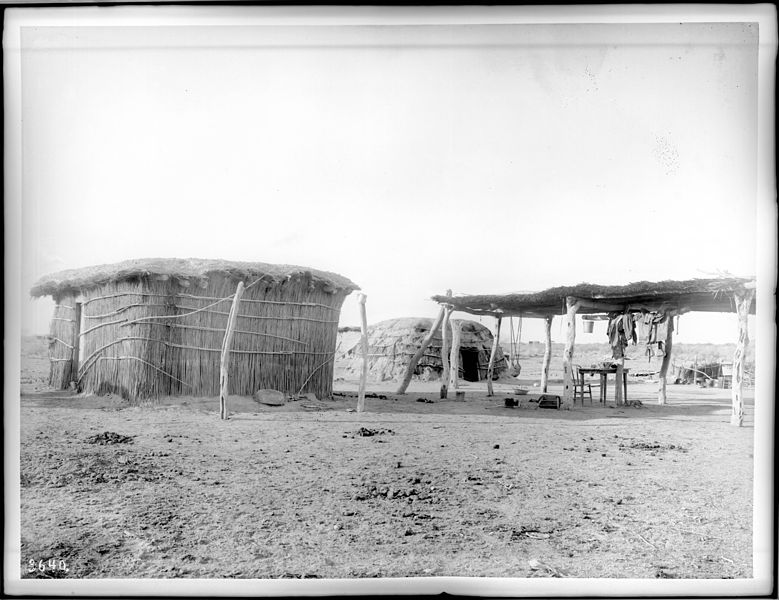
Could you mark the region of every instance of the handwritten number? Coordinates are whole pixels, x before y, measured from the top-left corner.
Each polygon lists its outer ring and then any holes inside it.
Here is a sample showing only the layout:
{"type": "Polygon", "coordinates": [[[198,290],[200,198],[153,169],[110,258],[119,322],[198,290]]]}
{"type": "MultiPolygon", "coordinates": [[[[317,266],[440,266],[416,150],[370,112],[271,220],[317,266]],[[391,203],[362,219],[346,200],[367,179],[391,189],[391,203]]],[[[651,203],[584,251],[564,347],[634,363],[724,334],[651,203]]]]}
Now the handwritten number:
{"type": "Polygon", "coordinates": [[[28,565],[27,570],[29,574],[33,573],[37,570],[42,573],[48,571],[54,571],[58,570],[66,573],[69,572],[69,568],[65,559],[61,559],[51,558],[46,561],[42,559],[36,562],[35,559],[28,559],[28,565]]]}

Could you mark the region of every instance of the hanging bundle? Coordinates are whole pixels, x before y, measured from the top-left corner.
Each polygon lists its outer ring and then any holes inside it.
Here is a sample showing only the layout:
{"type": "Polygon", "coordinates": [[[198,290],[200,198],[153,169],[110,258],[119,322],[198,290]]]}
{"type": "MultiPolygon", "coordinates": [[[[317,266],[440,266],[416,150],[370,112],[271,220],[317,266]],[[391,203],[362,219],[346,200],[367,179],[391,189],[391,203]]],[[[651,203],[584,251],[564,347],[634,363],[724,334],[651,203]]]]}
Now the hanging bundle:
{"type": "Polygon", "coordinates": [[[664,312],[657,312],[649,316],[650,327],[650,334],[646,343],[646,354],[650,360],[652,356],[664,357],[665,353],[665,341],[660,338],[665,338],[666,332],[670,317],[664,312]]]}
{"type": "Polygon", "coordinates": [[[512,366],[515,362],[515,351],[516,347],[515,342],[514,328],[513,319],[513,315],[509,317],[510,346],[509,347],[509,362],[512,366]]]}
{"type": "Polygon", "coordinates": [[[635,344],[637,340],[637,334],[633,318],[628,310],[624,313],[615,312],[609,313],[609,322],[607,330],[607,334],[609,338],[609,342],[612,348],[612,355],[614,359],[624,358],[624,351],[630,341],[635,344]]]}
{"type": "Polygon", "coordinates": [[[518,323],[515,331],[513,317],[511,315],[509,324],[510,332],[510,353],[509,360],[511,368],[511,372],[518,374],[521,369],[519,358],[519,348],[522,326],[522,316],[518,317],[518,323]]]}

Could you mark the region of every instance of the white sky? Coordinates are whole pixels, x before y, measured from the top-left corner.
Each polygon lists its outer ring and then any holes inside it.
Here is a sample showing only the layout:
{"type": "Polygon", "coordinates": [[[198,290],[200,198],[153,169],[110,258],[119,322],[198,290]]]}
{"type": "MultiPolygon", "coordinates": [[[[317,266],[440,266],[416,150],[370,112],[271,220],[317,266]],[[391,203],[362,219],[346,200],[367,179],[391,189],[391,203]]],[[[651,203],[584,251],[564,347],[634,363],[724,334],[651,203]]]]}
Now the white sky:
{"type": "MultiPolygon", "coordinates": [[[[368,322],[403,316],[434,316],[439,308],[428,298],[449,288],[455,293],[505,293],[587,282],[606,284],[713,276],[718,270],[747,276],[757,273],[758,141],[758,28],[756,23],[373,26],[264,26],[261,18],[240,26],[131,27],[108,10],[107,18],[83,27],[77,13],[53,26],[21,29],[22,190],[22,331],[45,334],[53,305],[49,300],[28,301],[26,292],[39,276],[63,269],[144,257],[200,257],[296,264],[334,271],[353,279],[367,294],[368,322]]],[[[735,342],[735,315],[683,316],[678,341],[735,342]]],[[[345,301],[341,325],[360,323],[355,294],[345,301]]],[[[542,339],[541,321],[525,321],[523,340],[542,339]]],[[[605,341],[604,330],[579,336],[580,342],[605,341]]],[[[554,325],[553,338],[561,340],[561,326],[554,325]]]]}

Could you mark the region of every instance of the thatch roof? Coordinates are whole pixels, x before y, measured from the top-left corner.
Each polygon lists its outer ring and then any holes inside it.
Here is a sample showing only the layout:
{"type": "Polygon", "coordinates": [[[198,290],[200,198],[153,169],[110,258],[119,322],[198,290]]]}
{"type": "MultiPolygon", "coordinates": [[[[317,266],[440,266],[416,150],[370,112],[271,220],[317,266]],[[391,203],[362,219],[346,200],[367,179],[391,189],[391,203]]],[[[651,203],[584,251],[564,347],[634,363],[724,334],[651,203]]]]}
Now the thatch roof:
{"type": "Polygon", "coordinates": [[[327,288],[349,292],[361,289],[350,280],[338,274],[294,265],[278,265],[256,262],[249,262],[208,259],[149,258],[128,260],[116,263],[67,270],[44,276],[35,283],[29,292],[34,297],[49,295],[54,296],[95,287],[105,283],[137,279],[150,276],[168,277],[203,286],[210,273],[217,273],[244,280],[252,280],[262,276],[269,282],[278,282],[295,277],[309,277],[312,282],[327,288]]]}
{"type": "MultiPolygon", "coordinates": [[[[451,297],[436,295],[431,299],[443,304],[449,303],[457,310],[474,314],[505,315],[520,315],[534,317],[565,314],[565,303],[568,296],[624,306],[635,305],[658,307],[665,305],[675,306],[688,311],[721,312],[735,312],[733,293],[754,285],[754,278],[734,277],[721,277],[712,279],[670,280],[655,282],[642,281],[620,286],[608,286],[584,283],[573,286],[560,286],[537,292],[496,295],[463,295],[451,297]]],[[[580,313],[596,313],[604,310],[595,308],[581,308],[580,313]]],[[[754,314],[754,302],[750,310],[754,314]]]]}

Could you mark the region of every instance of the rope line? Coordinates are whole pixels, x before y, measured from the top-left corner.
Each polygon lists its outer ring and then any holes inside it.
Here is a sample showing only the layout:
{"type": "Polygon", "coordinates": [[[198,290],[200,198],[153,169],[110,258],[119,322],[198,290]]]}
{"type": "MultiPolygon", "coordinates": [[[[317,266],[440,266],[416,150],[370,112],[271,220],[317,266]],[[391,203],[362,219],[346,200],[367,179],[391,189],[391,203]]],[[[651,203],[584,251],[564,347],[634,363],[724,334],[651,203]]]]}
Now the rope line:
{"type": "MultiPolygon", "coordinates": [[[[288,305],[314,307],[319,307],[334,311],[339,310],[326,304],[316,303],[261,300],[256,299],[242,298],[242,302],[279,305],[288,305]]],[[[166,298],[173,296],[170,294],[165,294],[141,292],[122,292],[113,294],[91,298],[82,303],[87,304],[91,302],[96,301],[125,296],[158,297],[166,298]]],[[[234,295],[224,298],[178,293],[180,294],[172,294],[177,297],[198,300],[216,300],[217,303],[232,299],[234,295]]]]}
{"type": "Polygon", "coordinates": [[[151,363],[142,359],[138,357],[130,356],[108,357],[103,356],[98,358],[98,360],[122,360],[127,359],[138,360],[146,365],[151,367],[162,373],[172,379],[188,387],[192,387],[192,386],[161,369],[157,367],[151,363]]]}
{"type": "Polygon", "coordinates": [[[75,346],[71,345],[56,337],[51,338],[51,341],[55,341],[59,342],[68,348],[72,350],[73,349],[75,349],[75,346]]]}
{"type": "Polygon", "coordinates": [[[335,356],[335,352],[333,352],[330,357],[323,362],[312,371],[303,383],[298,391],[299,396],[306,385],[317,371],[332,360],[333,360],[335,356]]]}

